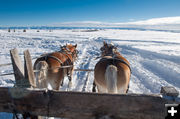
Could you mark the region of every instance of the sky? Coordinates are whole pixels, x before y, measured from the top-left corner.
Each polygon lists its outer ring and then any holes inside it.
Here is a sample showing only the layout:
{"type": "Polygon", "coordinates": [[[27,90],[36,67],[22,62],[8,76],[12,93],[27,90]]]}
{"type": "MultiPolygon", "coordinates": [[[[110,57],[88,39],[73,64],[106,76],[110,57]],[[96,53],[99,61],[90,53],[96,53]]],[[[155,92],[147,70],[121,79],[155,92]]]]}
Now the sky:
{"type": "Polygon", "coordinates": [[[180,16],[180,0],[0,0],[0,26],[15,26],[38,25],[48,25],[65,22],[91,21],[112,22],[112,23],[119,22],[128,22],[133,21],[144,20],[154,18],[169,17],[180,16]]]}

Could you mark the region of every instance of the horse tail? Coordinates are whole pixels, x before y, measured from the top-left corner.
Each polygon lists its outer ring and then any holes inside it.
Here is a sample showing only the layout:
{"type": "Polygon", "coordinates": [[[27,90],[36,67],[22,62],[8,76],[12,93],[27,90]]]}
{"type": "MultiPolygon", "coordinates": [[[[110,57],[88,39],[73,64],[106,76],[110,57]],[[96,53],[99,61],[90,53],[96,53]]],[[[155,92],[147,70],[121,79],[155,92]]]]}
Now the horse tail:
{"type": "Polygon", "coordinates": [[[110,93],[117,93],[117,67],[113,65],[110,65],[106,68],[105,77],[107,88],[107,92],[110,93]]]}
{"type": "Polygon", "coordinates": [[[36,71],[35,74],[37,87],[42,88],[47,88],[47,82],[46,84],[47,80],[46,82],[47,78],[46,80],[47,77],[48,65],[46,61],[40,61],[34,66],[36,67],[34,67],[36,71]]]}

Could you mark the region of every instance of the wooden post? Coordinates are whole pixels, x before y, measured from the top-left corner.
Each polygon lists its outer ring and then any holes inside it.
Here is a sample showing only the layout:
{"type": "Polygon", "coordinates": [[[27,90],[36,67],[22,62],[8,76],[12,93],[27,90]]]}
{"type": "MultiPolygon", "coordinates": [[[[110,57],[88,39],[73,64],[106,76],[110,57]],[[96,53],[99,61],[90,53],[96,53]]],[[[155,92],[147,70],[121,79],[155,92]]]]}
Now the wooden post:
{"type": "MultiPolygon", "coordinates": [[[[25,79],[26,79],[28,83],[31,88],[35,88],[36,86],[35,78],[32,64],[31,56],[29,50],[25,50],[24,53],[24,65],[25,79]]],[[[23,115],[23,117],[24,119],[28,118],[37,119],[41,119],[41,116],[35,116],[31,114],[28,114],[26,111],[23,115]]]]}
{"type": "Polygon", "coordinates": [[[18,87],[22,87],[23,85],[23,81],[25,77],[24,76],[24,68],[23,68],[21,60],[18,54],[18,50],[17,49],[13,49],[11,50],[10,51],[11,59],[14,72],[14,74],[16,82],[16,86],[18,87]]]}
{"type": "MultiPolygon", "coordinates": [[[[15,97],[24,97],[27,95],[23,95],[22,92],[22,90],[25,90],[20,88],[27,88],[36,87],[36,86],[33,69],[32,66],[32,62],[30,54],[28,50],[24,51],[24,66],[23,68],[22,63],[18,54],[18,53],[17,49],[12,49],[14,50],[10,50],[11,57],[14,73],[15,78],[16,82],[16,86],[21,90],[20,93],[19,90],[14,93],[14,92],[10,94],[15,94],[15,97]],[[19,93],[17,93],[18,91],[19,93]]],[[[22,113],[24,118],[29,117],[34,117],[39,118],[36,116],[34,116],[30,114],[26,114],[26,112],[24,112],[22,113]]]]}
{"type": "Polygon", "coordinates": [[[36,87],[36,86],[33,69],[32,67],[32,63],[30,54],[28,50],[24,51],[24,67],[23,67],[20,57],[19,57],[17,49],[12,49],[14,50],[10,50],[11,57],[14,73],[15,78],[16,82],[16,86],[19,87],[24,88],[28,88],[34,86],[32,87],[36,87]]]}
{"type": "Polygon", "coordinates": [[[25,79],[27,79],[30,85],[30,86],[35,87],[36,87],[35,77],[34,74],[33,70],[31,57],[29,51],[27,50],[25,51],[24,52],[24,61],[25,65],[24,63],[25,75],[25,79]]]}

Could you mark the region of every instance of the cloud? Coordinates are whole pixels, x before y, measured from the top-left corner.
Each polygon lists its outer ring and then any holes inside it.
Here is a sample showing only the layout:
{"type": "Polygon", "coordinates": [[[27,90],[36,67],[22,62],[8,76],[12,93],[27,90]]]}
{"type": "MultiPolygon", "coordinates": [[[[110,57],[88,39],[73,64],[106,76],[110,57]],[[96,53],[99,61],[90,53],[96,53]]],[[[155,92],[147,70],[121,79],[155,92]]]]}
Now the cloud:
{"type": "Polygon", "coordinates": [[[176,16],[178,17],[168,17],[160,18],[156,18],[145,20],[138,21],[134,21],[134,19],[130,19],[128,20],[132,22],[123,22],[115,23],[95,21],[80,21],[72,22],[56,23],[52,25],[54,26],[58,26],[79,27],[114,27],[129,26],[134,26],[149,25],[162,25],[166,24],[164,25],[180,24],[180,16],[176,16]]]}
{"type": "Polygon", "coordinates": [[[157,18],[150,19],[141,21],[132,22],[128,22],[127,24],[131,24],[142,25],[154,25],[169,24],[180,24],[180,17],[178,16],[176,17],[171,17],[157,18]]]}

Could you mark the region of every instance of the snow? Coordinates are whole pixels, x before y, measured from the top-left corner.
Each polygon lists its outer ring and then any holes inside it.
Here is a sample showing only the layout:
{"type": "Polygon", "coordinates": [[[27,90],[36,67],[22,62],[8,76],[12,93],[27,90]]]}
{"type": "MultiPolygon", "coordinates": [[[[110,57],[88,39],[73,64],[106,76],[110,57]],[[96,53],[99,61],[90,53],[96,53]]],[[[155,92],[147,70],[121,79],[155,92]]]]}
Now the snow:
{"type": "MultiPolygon", "coordinates": [[[[93,69],[98,60],[96,58],[100,53],[100,48],[103,44],[103,41],[111,42],[115,44],[122,55],[130,62],[132,70],[129,93],[159,93],[161,86],[174,86],[180,92],[180,33],[167,32],[161,31],[151,31],[131,30],[109,29],[104,29],[96,31],[91,32],[87,30],[81,29],[65,29],[53,30],[50,32],[47,30],[41,30],[38,33],[37,30],[30,30],[30,29],[26,32],[22,32],[22,30],[18,30],[15,32],[7,32],[7,30],[0,30],[0,64],[11,63],[9,52],[9,50],[14,48],[18,48],[20,55],[23,60],[23,50],[29,49],[31,54],[33,58],[33,62],[35,61],[34,57],[37,57],[41,54],[55,51],[59,50],[60,45],[65,45],[66,43],[77,44],[79,52],[78,59],[75,64],[75,68],[93,69]]],[[[73,77],[73,86],[70,90],[75,91],[82,91],[85,83],[87,86],[84,91],[91,92],[93,80],[93,72],[91,72],[89,80],[85,82],[86,80],[87,72],[74,72],[73,77]]],[[[14,76],[0,76],[0,86],[13,86],[14,80],[14,76]]],[[[12,72],[12,66],[0,67],[0,74],[8,73],[12,72]]],[[[68,81],[66,77],[64,86],[59,89],[61,90],[69,90],[67,87],[68,81]]],[[[0,112],[0,118],[3,118],[2,114],[0,112]]]]}

